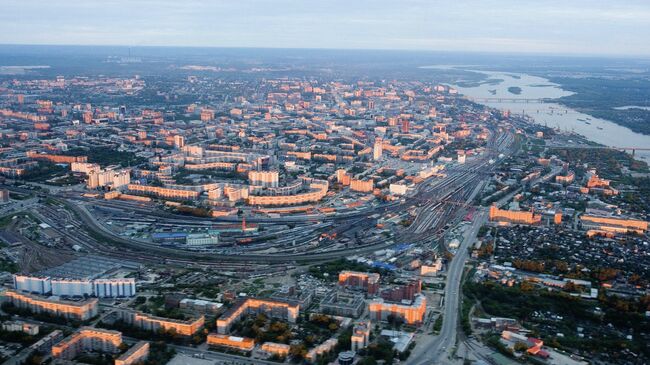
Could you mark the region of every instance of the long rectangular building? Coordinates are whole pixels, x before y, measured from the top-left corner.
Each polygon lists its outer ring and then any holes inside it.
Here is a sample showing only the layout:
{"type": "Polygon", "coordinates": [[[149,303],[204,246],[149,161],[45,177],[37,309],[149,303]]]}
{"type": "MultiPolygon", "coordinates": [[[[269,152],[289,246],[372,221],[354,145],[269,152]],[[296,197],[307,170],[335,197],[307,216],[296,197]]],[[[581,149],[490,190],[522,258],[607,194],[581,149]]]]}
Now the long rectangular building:
{"type": "Polygon", "coordinates": [[[186,320],[182,320],[159,317],[144,313],[125,310],[126,311],[121,311],[123,320],[127,323],[141,329],[154,332],[160,329],[167,331],[172,330],[176,332],[177,334],[185,336],[191,336],[197,332],[205,323],[205,316],[202,315],[196,319],[186,320]]]}
{"type": "Polygon", "coordinates": [[[19,308],[25,308],[30,310],[35,313],[47,313],[55,316],[84,321],[90,319],[98,314],[98,299],[94,298],[77,301],[73,301],[63,300],[57,297],[42,297],[30,294],[20,293],[13,290],[6,290],[4,294],[5,298],[19,308]]]}
{"type": "Polygon", "coordinates": [[[68,360],[72,360],[80,354],[88,351],[114,354],[119,352],[119,347],[122,343],[122,336],[121,332],[117,331],[88,327],[84,327],[79,330],[52,347],[51,352],[53,357],[68,360]]]}
{"type": "Polygon", "coordinates": [[[518,224],[526,224],[530,225],[539,224],[541,221],[541,216],[533,213],[535,212],[517,211],[504,210],[498,209],[495,205],[491,205],[489,212],[489,217],[490,221],[494,221],[507,223],[518,224]]]}
{"type": "Polygon", "coordinates": [[[201,193],[197,191],[176,189],[146,185],[132,184],[127,184],[127,190],[132,193],[138,193],[142,194],[155,196],[161,198],[177,199],[186,200],[194,200],[198,198],[201,193]]]}
{"type": "Polygon", "coordinates": [[[130,297],[136,295],[136,286],[134,278],[106,278],[100,279],[78,278],[53,278],[45,276],[36,276],[15,274],[13,276],[15,289],[18,291],[43,295],[48,294],[59,296],[74,297],[95,296],[100,298],[115,297],[130,297]]]}
{"type": "Polygon", "coordinates": [[[622,233],[633,232],[641,234],[645,233],[648,229],[648,222],[640,220],[629,219],[616,217],[608,217],[589,215],[584,214],[580,218],[582,226],[586,228],[591,228],[614,233],[622,233]]]}
{"type": "Polygon", "coordinates": [[[253,350],[255,344],[253,339],[249,338],[230,336],[222,334],[216,334],[212,333],[207,336],[207,343],[209,346],[224,347],[228,348],[247,352],[253,350]]]}
{"type": "Polygon", "coordinates": [[[149,354],[150,346],[149,342],[145,341],[139,341],[116,359],[114,365],[126,365],[139,364],[143,363],[147,358],[149,354]]]}

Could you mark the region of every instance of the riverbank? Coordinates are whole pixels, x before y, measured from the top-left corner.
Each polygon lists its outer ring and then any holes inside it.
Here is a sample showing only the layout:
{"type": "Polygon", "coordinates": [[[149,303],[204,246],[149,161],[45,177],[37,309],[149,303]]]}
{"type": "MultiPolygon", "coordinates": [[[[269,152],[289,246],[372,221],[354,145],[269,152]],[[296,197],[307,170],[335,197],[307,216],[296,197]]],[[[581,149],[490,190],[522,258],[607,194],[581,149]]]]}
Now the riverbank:
{"type": "MultiPolygon", "coordinates": [[[[647,148],[650,144],[650,136],[633,130],[605,118],[596,117],[583,111],[585,109],[574,109],[560,102],[573,96],[575,101],[575,92],[563,88],[561,84],[545,78],[528,74],[515,74],[508,72],[476,71],[472,69],[467,71],[477,72],[485,75],[485,80],[503,80],[499,82],[479,82],[468,85],[460,83],[453,85],[459,93],[473,99],[483,99],[481,103],[500,110],[508,110],[515,114],[525,114],[532,118],[535,123],[562,130],[579,134],[596,143],[612,147],[628,147],[647,148]],[[521,89],[520,95],[514,95],[508,90],[515,87],[521,89]],[[517,99],[527,100],[525,102],[517,101],[517,99]]],[[[636,151],[636,157],[650,162],[650,151],[636,151]]],[[[627,102],[620,105],[645,105],[642,103],[635,103],[627,102]]]]}
{"type": "Polygon", "coordinates": [[[572,95],[562,97],[556,100],[557,103],[597,118],[605,119],[626,127],[635,132],[650,136],[650,109],[648,103],[650,99],[650,81],[641,78],[637,79],[630,78],[624,79],[584,78],[555,77],[548,80],[559,85],[565,90],[572,91],[572,95]],[[639,107],[629,108],[630,105],[639,107]]]}

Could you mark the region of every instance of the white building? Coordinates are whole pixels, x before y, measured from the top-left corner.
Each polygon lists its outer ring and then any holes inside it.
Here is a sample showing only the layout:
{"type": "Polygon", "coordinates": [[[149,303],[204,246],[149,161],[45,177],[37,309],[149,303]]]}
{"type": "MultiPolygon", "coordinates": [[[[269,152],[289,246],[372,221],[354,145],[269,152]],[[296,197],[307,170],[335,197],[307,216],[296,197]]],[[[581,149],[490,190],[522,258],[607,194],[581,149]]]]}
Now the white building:
{"type": "Polygon", "coordinates": [[[194,234],[188,234],[186,238],[186,244],[189,246],[199,246],[214,245],[218,244],[219,240],[219,236],[218,235],[203,233],[198,233],[194,234]]]}
{"type": "Polygon", "coordinates": [[[390,184],[389,189],[390,193],[396,195],[405,195],[407,191],[407,186],[402,184],[390,184]]]}
{"type": "Polygon", "coordinates": [[[130,171],[131,170],[125,169],[116,170],[109,168],[105,170],[100,169],[96,170],[91,170],[88,174],[88,188],[93,189],[99,187],[109,187],[113,189],[128,185],[131,182],[130,171]]]}
{"type": "Polygon", "coordinates": [[[36,324],[32,324],[20,321],[9,321],[2,323],[2,330],[10,332],[23,332],[29,335],[36,336],[39,332],[40,327],[36,324]]]}
{"type": "Polygon", "coordinates": [[[185,145],[185,140],[183,136],[179,135],[174,135],[173,139],[174,143],[174,147],[178,148],[179,149],[183,148],[185,145]]]}
{"type": "Polygon", "coordinates": [[[135,278],[129,278],[79,279],[59,278],[41,277],[21,275],[14,275],[14,284],[17,291],[41,294],[41,295],[50,294],[58,296],[95,296],[100,298],[109,297],[130,297],[136,294],[135,278]]]}
{"type": "Polygon", "coordinates": [[[72,162],[71,165],[71,171],[74,172],[78,172],[83,173],[87,175],[92,171],[98,171],[101,169],[100,165],[96,164],[97,163],[79,162],[72,162]]]}
{"type": "Polygon", "coordinates": [[[382,138],[376,138],[373,147],[373,160],[377,160],[381,159],[383,152],[383,143],[382,138]]]}
{"type": "Polygon", "coordinates": [[[255,186],[272,187],[279,187],[279,175],[278,171],[249,171],[249,178],[250,184],[255,186]]]}
{"type": "Polygon", "coordinates": [[[40,294],[42,295],[51,293],[52,289],[51,285],[51,281],[49,277],[40,277],[21,275],[16,274],[12,277],[14,277],[14,287],[19,291],[40,294]]]}
{"type": "Polygon", "coordinates": [[[135,296],[136,292],[135,278],[112,278],[110,279],[97,279],[93,281],[94,291],[94,295],[101,298],[112,297],[130,297],[135,296]]]}
{"type": "Polygon", "coordinates": [[[214,313],[218,312],[223,305],[222,303],[214,302],[205,300],[185,298],[180,301],[179,307],[182,309],[186,309],[193,310],[198,312],[207,313],[207,312],[214,313]]]}
{"type": "Polygon", "coordinates": [[[91,280],[83,279],[68,279],[58,278],[56,279],[52,279],[51,282],[52,294],[58,296],[89,296],[93,295],[93,286],[91,280]]]}

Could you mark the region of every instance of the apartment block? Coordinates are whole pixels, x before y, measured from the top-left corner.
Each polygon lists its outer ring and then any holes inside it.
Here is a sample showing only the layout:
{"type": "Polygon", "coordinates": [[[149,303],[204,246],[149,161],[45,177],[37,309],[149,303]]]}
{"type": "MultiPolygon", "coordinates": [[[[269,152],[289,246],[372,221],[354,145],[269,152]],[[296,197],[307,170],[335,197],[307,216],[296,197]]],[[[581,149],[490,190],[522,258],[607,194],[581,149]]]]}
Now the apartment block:
{"type": "Polygon", "coordinates": [[[380,275],[376,273],[372,273],[349,271],[343,271],[339,273],[338,283],[340,286],[357,289],[361,289],[366,290],[369,295],[373,295],[378,293],[379,287],[380,275]]]}
{"type": "Polygon", "coordinates": [[[116,359],[114,365],[130,365],[137,364],[141,363],[145,361],[149,355],[150,346],[149,342],[145,341],[139,341],[116,359]]]}
{"type": "Polygon", "coordinates": [[[397,318],[401,318],[406,324],[417,325],[422,323],[423,321],[426,310],[426,298],[419,293],[414,300],[410,304],[385,302],[383,299],[374,299],[369,305],[370,318],[373,320],[386,321],[391,315],[397,318]]]}
{"type": "Polygon", "coordinates": [[[299,305],[287,302],[265,299],[247,298],[235,305],[223,314],[217,321],[217,332],[220,334],[226,334],[230,329],[231,325],[245,315],[262,313],[270,317],[279,318],[284,319],[291,323],[295,323],[299,313],[299,305]]]}
{"type": "Polygon", "coordinates": [[[228,348],[247,352],[252,351],[255,345],[254,340],[250,338],[238,337],[234,336],[230,336],[222,334],[214,334],[212,333],[207,336],[207,343],[209,346],[224,347],[228,348]]]}
{"type": "Polygon", "coordinates": [[[56,297],[42,297],[30,294],[20,293],[13,290],[5,290],[4,297],[11,303],[20,308],[28,309],[35,313],[46,313],[55,316],[84,321],[90,319],[98,314],[98,301],[96,298],[74,301],[63,300],[56,297]]]}
{"type": "Polygon", "coordinates": [[[122,336],[121,332],[90,327],[84,327],[79,330],[52,347],[51,353],[53,357],[68,360],[72,360],[80,354],[84,352],[99,352],[113,354],[119,352],[119,347],[122,343],[122,336]]]}
{"type": "Polygon", "coordinates": [[[167,331],[174,330],[178,335],[191,336],[197,332],[205,324],[205,316],[202,315],[195,319],[185,320],[181,320],[159,317],[144,313],[125,310],[120,312],[123,320],[127,323],[135,327],[152,332],[158,331],[160,329],[167,331]]]}
{"type": "Polygon", "coordinates": [[[371,323],[368,321],[364,321],[366,322],[361,322],[354,325],[352,334],[351,339],[351,351],[358,351],[368,346],[369,342],[370,334],[371,323]]]}

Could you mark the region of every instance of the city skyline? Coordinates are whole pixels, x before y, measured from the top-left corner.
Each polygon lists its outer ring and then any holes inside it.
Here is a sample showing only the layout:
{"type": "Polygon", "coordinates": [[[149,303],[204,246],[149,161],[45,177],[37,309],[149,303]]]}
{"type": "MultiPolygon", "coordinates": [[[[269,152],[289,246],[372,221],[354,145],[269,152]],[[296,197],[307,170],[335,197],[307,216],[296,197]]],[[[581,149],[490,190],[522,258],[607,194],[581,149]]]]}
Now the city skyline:
{"type": "Polygon", "coordinates": [[[99,2],[90,1],[79,4],[67,1],[48,4],[32,1],[8,1],[0,18],[0,44],[86,45],[289,48],[412,50],[619,56],[650,56],[650,48],[643,36],[650,33],[650,5],[641,1],[628,1],[613,3],[601,1],[576,1],[568,5],[558,1],[542,1],[524,6],[511,0],[472,1],[455,4],[435,1],[373,2],[362,1],[350,3],[339,1],[309,3],[290,0],[277,1],[209,2],[140,1],[132,2],[115,0],[99,2]]]}
{"type": "Polygon", "coordinates": [[[85,363],[111,365],[311,365],[650,364],[650,42],[650,1],[473,0],[459,1],[140,0],[36,1],[1,0],[0,31],[0,365],[85,363]]]}

